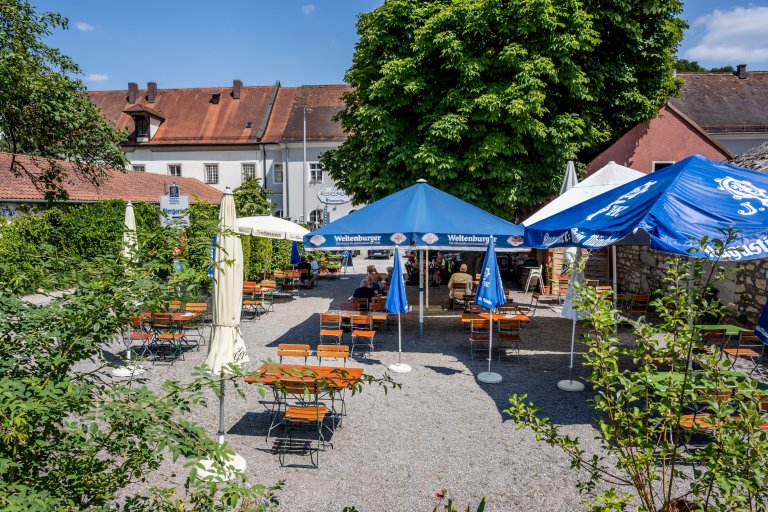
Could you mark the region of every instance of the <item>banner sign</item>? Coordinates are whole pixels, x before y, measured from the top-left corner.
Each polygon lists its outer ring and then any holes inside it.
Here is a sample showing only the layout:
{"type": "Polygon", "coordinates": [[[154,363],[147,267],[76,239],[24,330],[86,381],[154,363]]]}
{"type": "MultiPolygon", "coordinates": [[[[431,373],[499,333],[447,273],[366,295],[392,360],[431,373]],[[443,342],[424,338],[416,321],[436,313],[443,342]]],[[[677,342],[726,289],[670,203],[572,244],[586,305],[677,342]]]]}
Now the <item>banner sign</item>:
{"type": "Polygon", "coordinates": [[[161,210],[165,215],[160,217],[163,228],[171,224],[178,225],[182,225],[188,227],[190,224],[189,217],[183,213],[189,208],[189,197],[180,195],[180,187],[176,184],[169,186],[169,195],[160,196],[160,206],[161,210]]]}

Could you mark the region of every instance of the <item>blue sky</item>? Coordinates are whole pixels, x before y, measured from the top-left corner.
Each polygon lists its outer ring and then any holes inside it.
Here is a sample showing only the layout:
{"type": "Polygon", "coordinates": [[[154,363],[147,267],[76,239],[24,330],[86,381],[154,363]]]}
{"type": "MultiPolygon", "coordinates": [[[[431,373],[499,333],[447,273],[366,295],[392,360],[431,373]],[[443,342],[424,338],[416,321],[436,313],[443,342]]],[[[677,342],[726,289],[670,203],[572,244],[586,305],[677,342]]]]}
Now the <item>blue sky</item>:
{"type": "MultiPolygon", "coordinates": [[[[355,24],[357,13],[369,11],[381,4],[381,0],[223,0],[217,2],[192,0],[160,0],[136,4],[106,0],[31,0],[39,9],[60,12],[71,20],[69,30],[55,32],[47,42],[73,58],[82,68],[84,82],[90,90],[124,89],[129,81],[138,82],[144,88],[147,81],[156,81],[160,88],[226,85],[237,77],[247,85],[267,85],[279,80],[286,86],[340,83],[349,67],[357,38],[355,24]]],[[[768,69],[768,1],[722,0],[685,0],[684,17],[691,25],[679,50],[679,55],[707,67],[747,63],[749,70],[768,69]]]]}

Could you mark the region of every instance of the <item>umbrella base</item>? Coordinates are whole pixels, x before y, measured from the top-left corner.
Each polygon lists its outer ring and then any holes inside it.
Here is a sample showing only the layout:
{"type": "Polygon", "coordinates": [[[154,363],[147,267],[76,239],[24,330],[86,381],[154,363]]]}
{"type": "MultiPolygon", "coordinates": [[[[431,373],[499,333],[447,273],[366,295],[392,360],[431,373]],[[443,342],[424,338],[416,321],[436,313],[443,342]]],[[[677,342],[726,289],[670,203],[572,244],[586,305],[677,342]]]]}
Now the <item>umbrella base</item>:
{"type": "Polygon", "coordinates": [[[232,480],[235,476],[237,472],[243,472],[246,468],[246,462],[244,458],[238,454],[235,453],[225,465],[223,475],[212,470],[213,463],[212,459],[205,459],[199,462],[203,465],[203,468],[197,470],[197,477],[201,479],[211,478],[214,481],[220,482],[232,480]]]}
{"type": "Polygon", "coordinates": [[[502,380],[502,376],[494,372],[483,372],[478,374],[477,378],[480,382],[492,384],[500,383],[502,380]]]}
{"type": "Polygon", "coordinates": [[[408,365],[403,363],[403,364],[397,363],[399,364],[393,364],[388,367],[389,370],[396,373],[406,373],[411,371],[411,367],[408,365]]]}
{"type": "Polygon", "coordinates": [[[143,367],[135,365],[126,365],[121,367],[113,368],[112,375],[116,377],[130,377],[143,374],[147,371],[143,367]]]}
{"type": "Polygon", "coordinates": [[[584,390],[585,387],[583,383],[575,380],[560,380],[557,385],[560,390],[572,392],[576,392],[584,390]]]}

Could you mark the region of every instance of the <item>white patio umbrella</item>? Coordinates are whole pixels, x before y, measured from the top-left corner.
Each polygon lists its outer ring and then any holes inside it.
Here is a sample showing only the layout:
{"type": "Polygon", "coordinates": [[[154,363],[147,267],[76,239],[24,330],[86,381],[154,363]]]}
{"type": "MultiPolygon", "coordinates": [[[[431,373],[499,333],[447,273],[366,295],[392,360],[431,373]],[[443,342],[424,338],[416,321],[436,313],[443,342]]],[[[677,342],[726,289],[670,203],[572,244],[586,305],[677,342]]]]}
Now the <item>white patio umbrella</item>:
{"type": "Polygon", "coordinates": [[[243,217],[236,219],[235,225],[238,232],[254,236],[275,239],[285,239],[295,241],[302,242],[304,236],[310,232],[307,229],[293,222],[281,218],[268,215],[263,215],[259,216],[243,217]]]}
{"type": "MultiPolygon", "coordinates": [[[[232,363],[239,364],[249,361],[245,345],[240,332],[240,319],[242,299],[243,273],[243,259],[241,242],[238,236],[232,232],[235,228],[235,207],[231,189],[227,187],[224,193],[220,209],[219,228],[215,257],[213,293],[213,333],[205,364],[212,369],[213,374],[222,375],[224,366],[232,363]]],[[[218,443],[224,444],[224,413],[225,385],[222,379],[220,394],[218,443]]],[[[235,454],[228,464],[226,478],[232,477],[232,469],[243,471],[247,462],[239,455],[235,454]]],[[[209,471],[212,461],[206,460],[202,462],[205,469],[197,473],[202,477],[212,475],[221,476],[209,471]]]]}
{"type": "MultiPolygon", "coordinates": [[[[137,258],[136,246],[138,241],[136,231],[136,221],[132,202],[129,201],[126,206],[124,221],[124,228],[122,238],[121,254],[126,260],[136,262],[137,258]]],[[[146,371],[142,366],[131,364],[131,350],[132,326],[130,321],[128,325],[126,348],[126,364],[113,369],[112,375],[118,377],[128,377],[141,374],[146,371]]]]}

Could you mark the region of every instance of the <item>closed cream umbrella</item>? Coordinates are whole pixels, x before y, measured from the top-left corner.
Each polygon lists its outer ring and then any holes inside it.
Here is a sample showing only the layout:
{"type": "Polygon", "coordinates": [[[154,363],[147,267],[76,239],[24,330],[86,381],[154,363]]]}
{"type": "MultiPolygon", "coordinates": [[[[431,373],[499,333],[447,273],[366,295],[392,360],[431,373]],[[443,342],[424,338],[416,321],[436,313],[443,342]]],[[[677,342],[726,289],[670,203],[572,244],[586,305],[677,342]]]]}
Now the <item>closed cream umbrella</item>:
{"type": "MultiPolygon", "coordinates": [[[[241,241],[235,233],[235,207],[231,189],[227,187],[224,193],[220,209],[219,228],[215,256],[213,294],[213,334],[205,363],[216,375],[221,375],[223,367],[233,363],[240,365],[249,361],[245,345],[240,332],[240,320],[242,300],[243,272],[243,258],[241,241]]],[[[218,441],[221,445],[224,441],[224,380],[221,382],[218,441]]],[[[228,464],[226,477],[231,478],[231,469],[244,470],[246,465],[245,460],[236,453],[228,464]]],[[[198,475],[203,477],[211,475],[221,478],[218,474],[209,472],[211,461],[207,460],[202,462],[205,470],[199,471],[198,475]]]]}
{"type": "MultiPolygon", "coordinates": [[[[137,245],[138,241],[136,231],[136,221],[132,202],[129,201],[126,206],[122,239],[121,253],[122,257],[129,261],[133,262],[137,262],[137,245]]],[[[126,365],[113,368],[112,375],[116,377],[129,377],[141,374],[146,370],[142,367],[131,363],[132,324],[129,321],[126,345],[126,365]]]]}

